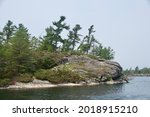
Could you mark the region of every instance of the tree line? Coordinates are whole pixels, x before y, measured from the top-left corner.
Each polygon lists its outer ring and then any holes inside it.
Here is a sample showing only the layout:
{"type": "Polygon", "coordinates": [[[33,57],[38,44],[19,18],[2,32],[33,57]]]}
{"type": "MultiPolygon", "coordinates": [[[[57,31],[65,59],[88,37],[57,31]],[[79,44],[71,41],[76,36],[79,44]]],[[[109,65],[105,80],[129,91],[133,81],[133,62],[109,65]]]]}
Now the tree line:
{"type": "Polygon", "coordinates": [[[32,36],[29,32],[27,27],[26,27],[22,24],[14,25],[14,23],[13,22],[9,20],[0,32],[0,77],[1,79],[6,78],[10,78],[13,76],[17,76],[18,74],[22,74],[29,73],[33,74],[36,70],[41,69],[50,69],[55,64],[57,60],[69,53],[74,54],[84,54],[88,55],[97,56],[102,59],[105,59],[109,60],[114,58],[114,50],[109,47],[105,47],[96,39],[94,35],[95,31],[94,28],[94,24],[89,27],[87,35],[83,36],[83,35],[79,33],[82,28],[79,24],[77,24],[72,28],[65,22],[66,18],[65,16],[61,16],[59,20],[57,21],[52,22],[52,25],[46,28],[45,31],[45,35],[38,37],[32,36]],[[66,38],[63,38],[62,34],[64,34],[64,30],[68,32],[66,38]]]}
{"type": "Polygon", "coordinates": [[[124,74],[127,75],[148,75],[149,77],[150,73],[150,68],[145,67],[140,69],[137,65],[133,70],[132,68],[124,70],[124,74]]]}

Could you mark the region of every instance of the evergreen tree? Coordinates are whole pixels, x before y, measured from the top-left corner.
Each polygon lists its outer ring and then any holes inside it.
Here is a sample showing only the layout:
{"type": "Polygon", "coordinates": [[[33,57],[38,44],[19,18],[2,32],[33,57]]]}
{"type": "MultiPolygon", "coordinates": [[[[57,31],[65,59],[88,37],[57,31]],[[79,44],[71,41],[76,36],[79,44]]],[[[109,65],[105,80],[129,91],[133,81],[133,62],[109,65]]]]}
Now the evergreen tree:
{"type": "Polygon", "coordinates": [[[53,22],[53,24],[55,27],[54,31],[56,36],[55,39],[55,43],[54,44],[57,50],[58,46],[58,44],[59,42],[63,44],[66,42],[62,39],[61,34],[64,29],[67,30],[69,30],[69,26],[65,23],[64,22],[66,18],[65,16],[61,16],[59,21],[55,22],[53,22]]]}
{"type": "MultiPolygon", "coordinates": [[[[72,44],[71,40],[70,39],[71,37],[69,36],[73,36],[69,34],[68,37],[68,39],[64,39],[64,44],[63,42],[62,51],[64,52],[68,52],[72,50],[71,46],[72,44]]],[[[71,33],[70,31],[69,33],[71,33]]]]}
{"type": "Polygon", "coordinates": [[[4,42],[5,40],[6,44],[13,35],[16,29],[16,26],[12,24],[14,23],[13,22],[9,20],[8,21],[4,27],[3,30],[3,32],[1,34],[4,42]]]}
{"type": "Polygon", "coordinates": [[[57,21],[53,22],[54,28],[53,26],[49,26],[51,27],[45,29],[46,33],[46,35],[42,38],[41,49],[44,50],[54,51],[58,50],[59,46],[62,45],[63,45],[62,47],[62,51],[65,44],[66,46],[66,39],[63,39],[61,36],[61,34],[64,29],[69,30],[69,26],[65,25],[67,24],[65,23],[64,22],[66,18],[63,16],[61,16],[59,21],[57,21]]]}
{"type": "Polygon", "coordinates": [[[96,56],[98,56],[103,59],[110,60],[114,58],[114,53],[113,49],[112,49],[109,47],[103,47],[100,43],[100,45],[96,47],[94,51],[95,51],[96,56]]]}
{"type": "Polygon", "coordinates": [[[23,73],[27,72],[29,69],[29,65],[31,64],[30,61],[31,57],[30,52],[30,47],[29,36],[27,28],[25,28],[23,24],[19,24],[19,27],[18,27],[16,32],[12,38],[10,40],[8,45],[8,49],[7,54],[8,52],[8,58],[10,59],[11,65],[12,66],[15,73],[13,74],[23,73]]]}
{"type": "Polygon", "coordinates": [[[140,73],[139,72],[139,68],[140,67],[136,66],[134,72],[136,74],[140,73]]]}
{"type": "Polygon", "coordinates": [[[80,40],[79,36],[80,37],[82,35],[78,34],[78,31],[82,29],[80,25],[78,24],[73,28],[73,32],[71,33],[73,33],[72,44],[72,50],[74,50],[77,42],[78,44],[80,40]]]}
{"type": "Polygon", "coordinates": [[[0,32],[0,45],[2,45],[3,41],[3,32],[0,32]]]}
{"type": "MultiPolygon", "coordinates": [[[[17,27],[13,24],[13,22],[9,20],[0,33],[0,78],[11,78],[17,75],[22,74],[34,73],[36,70],[41,69],[50,69],[57,65],[62,59],[65,55],[66,54],[59,52],[57,52],[60,46],[60,51],[70,52],[71,50],[71,54],[91,54],[95,56],[99,56],[100,58],[107,59],[109,60],[114,58],[114,51],[109,47],[103,47],[102,44],[97,41],[94,36],[94,25],[90,26],[89,30],[88,28],[88,33],[81,42],[80,37],[79,31],[81,30],[81,27],[78,23],[72,30],[71,29],[67,35],[67,38],[62,38],[61,34],[62,35],[65,29],[67,31],[69,30],[69,26],[64,22],[66,18],[63,16],[61,16],[59,21],[53,22],[53,26],[51,26],[45,29],[46,33],[43,37],[38,38],[34,37],[30,38],[30,33],[29,35],[28,30],[23,24],[19,24],[17,27]],[[78,50],[82,51],[80,52],[82,53],[73,53],[73,51],[74,50],[75,50],[77,45],[79,45],[78,50]]],[[[148,68],[143,68],[140,73],[149,73],[150,69],[148,68]]],[[[137,71],[139,70],[134,70],[137,71]]]]}
{"type": "Polygon", "coordinates": [[[46,35],[42,38],[41,47],[40,46],[41,50],[55,51],[57,48],[56,42],[57,38],[57,35],[56,35],[53,27],[51,25],[50,27],[45,29],[46,33],[46,35]]]}
{"type": "Polygon", "coordinates": [[[84,52],[86,52],[86,54],[88,54],[92,46],[92,45],[95,41],[95,39],[93,33],[95,32],[94,29],[94,24],[93,26],[92,24],[88,30],[88,35],[85,36],[82,41],[79,47],[77,48],[84,52]]]}
{"type": "Polygon", "coordinates": [[[74,28],[70,31],[69,30],[68,39],[65,39],[64,41],[63,48],[63,52],[65,50],[66,51],[70,51],[71,49],[71,51],[75,50],[75,48],[76,44],[80,42],[80,38],[78,38],[82,35],[78,34],[78,31],[82,29],[80,25],[78,24],[76,24],[74,28]]]}
{"type": "Polygon", "coordinates": [[[3,78],[4,74],[5,64],[6,60],[5,62],[4,49],[4,48],[2,44],[0,42],[0,78],[3,78]]]}
{"type": "Polygon", "coordinates": [[[30,45],[32,50],[37,50],[39,48],[40,44],[40,43],[39,39],[34,36],[31,38],[30,45]]]}

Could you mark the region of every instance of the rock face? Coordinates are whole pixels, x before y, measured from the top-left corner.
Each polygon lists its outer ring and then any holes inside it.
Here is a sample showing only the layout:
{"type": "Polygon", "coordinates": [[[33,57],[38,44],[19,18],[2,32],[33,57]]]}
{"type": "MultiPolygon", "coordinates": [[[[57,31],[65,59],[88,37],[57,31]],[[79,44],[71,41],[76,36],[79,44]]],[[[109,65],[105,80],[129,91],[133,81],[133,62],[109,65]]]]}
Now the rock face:
{"type": "Polygon", "coordinates": [[[78,56],[75,55],[67,57],[64,58],[55,65],[58,65],[53,68],[45,71],[44,74],[48,74],[44,77],[45,78],[40,80],[35,77],[33,81],[28,83],[15,82],[17,83],[15,85],[11,85],[8,87],[6,88],[44,88],[49,87],[68,86],[78,86],[89,85],[108,84],[112,84],[125,83],[125,81],[122,76],[123,76],[122,71],[122,67],[117,62],[99,59],[93,59],[86,56],[78,56]],[[52,83],[55,81],[57,80],[60,81],[55,84],[52,83]]]}
{"type": "MultiPolygon", "coordinates": [[[[86,56],[75,56],[75,55],[73,56],[66,57],[61,61],[65,61],[66,62],[61,62],[65,67],[66,68],[77,73],[82,77],[86,79],[84,80],[88,83],[89,82],[102,82],[111,81],[120,80],[122,75],[122,68],[119,63],[112,61],[104,60],[92,59],[86,56]]],[[[55,67],[58,69],[62,68],[62,64],[55,67]]]]}

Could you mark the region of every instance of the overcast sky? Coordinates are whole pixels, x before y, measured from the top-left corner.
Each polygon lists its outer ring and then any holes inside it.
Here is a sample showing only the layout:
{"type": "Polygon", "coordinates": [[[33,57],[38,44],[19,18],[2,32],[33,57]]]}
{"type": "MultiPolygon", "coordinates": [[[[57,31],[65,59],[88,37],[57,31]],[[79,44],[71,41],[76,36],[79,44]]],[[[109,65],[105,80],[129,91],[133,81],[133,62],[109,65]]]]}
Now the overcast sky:
{"type": "Polygon", "coordinates": [[[81,32],[82,34],[86,34],[88,29],[90,25],[94,24],[96,32],[95,35],[96,39],[100,41],[104,46],[109,46],[114,49],[115,53],[115,61],[118,61],[124,68],[128,68],[138,66],[141,68],[144,67],[150,67],[150,0],[0,0],[0,30],[2,30],[3,26],[6,24],[7,20],[12,20],[15,24],[22,23],[29,28],[29,32],[33,35],[38,36],[43,35],[45,28],[51,25],[52,21],[56,21],[60,19],[58,18],[63,15],[67,17],[66,22],[72,26],[76,24],[80,24],[83,28],[81,32]]]}

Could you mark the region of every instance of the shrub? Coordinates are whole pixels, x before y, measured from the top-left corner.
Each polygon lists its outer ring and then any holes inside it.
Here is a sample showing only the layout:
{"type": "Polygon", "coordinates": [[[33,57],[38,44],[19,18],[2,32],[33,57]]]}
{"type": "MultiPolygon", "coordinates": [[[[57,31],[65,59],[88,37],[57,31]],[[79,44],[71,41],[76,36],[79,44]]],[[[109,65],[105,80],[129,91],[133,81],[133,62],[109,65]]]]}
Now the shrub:
{"type": "Polygon", "coordinates": [[[77,50],[74,50],[70,52],[70,55],[76,55],[79,56],[84,54],[82,53],[81,52],[77,50]]]}
{"type": "Polygon", "coordinates": [[[9,86],[10,82],[10,79],[0,79],[0,87],[5,87],[9,86]]]}
{"type": "Polygon", "coordinates": [[[57,69],[59,70],[46,70],[42,69],[40,70],[35,73],[35,77],[38,79],[43,80],[47,80],[52,83],[56,84],[61,83],[79,83],[79,82],[84,80],[84,78],[83,78],[76,73],[71,71],[72,70],[60,69],[62,70],[57,69]]]}
{"type": "Polygon", "coordinates": [[[28,83],[33,81],[33,76],[30,74],[26,73],[24,74],[20,74],[16,77],[15,78],[16,82],[19,82],[28,83]]]}
{"type": "Polygon", "coordinates": [[[34,58],[35,62],[34,60],[35,68],[38,69],[49,69],[55,67],[53,66],[57,66],[57,63],[62,60],[62,59],[65,55],[63,53],[57,52],[53,53],[46,51],[35,51],[34,54],[34,58]]]}
{"type": "Polygon", "coordinates": [[[107,79],[107,81],[112,81],[112,77],[110,76],[108,76],[107,79]]]}
{"type": "Polygon", "coordinates": [[[88,57],[92,59],[96,59],[97,61],[98,57],[97,56],[89,54],[88,56],[87,54],[88,57]]]}

